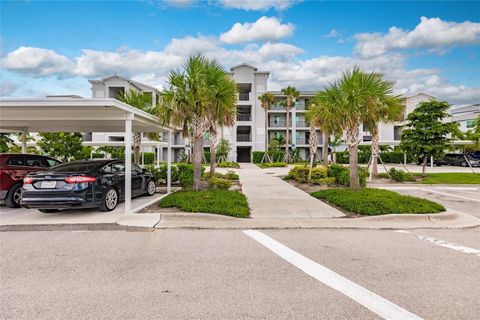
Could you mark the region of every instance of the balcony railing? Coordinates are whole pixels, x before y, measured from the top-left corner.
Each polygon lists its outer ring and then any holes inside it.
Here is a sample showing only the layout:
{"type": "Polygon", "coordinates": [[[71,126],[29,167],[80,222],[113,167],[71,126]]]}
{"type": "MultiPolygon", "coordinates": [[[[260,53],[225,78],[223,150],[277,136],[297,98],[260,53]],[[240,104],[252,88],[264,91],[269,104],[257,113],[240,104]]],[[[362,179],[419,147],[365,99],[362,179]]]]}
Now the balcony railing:
{"type": "MultiPolygon", "coordinates": [[[[269,124],[269,127],[273,127],[275,128],[282,127],[286,127],[286,120],[282,120],[278,122],[273,122],[272,120],[269,124]]],[[[290,124],[290,128],[291,126],[291,122],[289,122],[290,124]]]]}
{"type": "Polygon", "coordinates": [[[238,94],[238,97],[239,101],[249,101],[249,95],[248,91],[247,93],[242,93],[242,92],[238,94]]]}
{"type": "Polygon", "coordinates": [[[277,104],[275,104],[271,106],[270,109],[273,110],[285,110],[285,107],[283,105],[277,104]]]}
{"type": "Polygon", "coordinates": [[[237,134],[236,137],[237,142],[250,142],[251,140],[251,134],[237,134]]]}
{"type": "Polygon", "coordinates": [[[299,127],[308,127],[307,123],[305,121],[301,120],[300,121],[296,121],[296,126],[299,127]]]}
{"type": "MultiPolygon", "coordinates": [[[[299,145],[309,145],[310,141],[309,139],[303,138],[298,138],[300,139],[296,139],[296,144],[299,145]]],[[[320,145],[322,144],[322,140],[319,136],[319,138],[317,138],[317,144],[320,145]]]]}
{"type": "Polygon", "coordinates": [[[249,114],[237,114],[237,121],[251,121],[251,115],[249,114]]]}

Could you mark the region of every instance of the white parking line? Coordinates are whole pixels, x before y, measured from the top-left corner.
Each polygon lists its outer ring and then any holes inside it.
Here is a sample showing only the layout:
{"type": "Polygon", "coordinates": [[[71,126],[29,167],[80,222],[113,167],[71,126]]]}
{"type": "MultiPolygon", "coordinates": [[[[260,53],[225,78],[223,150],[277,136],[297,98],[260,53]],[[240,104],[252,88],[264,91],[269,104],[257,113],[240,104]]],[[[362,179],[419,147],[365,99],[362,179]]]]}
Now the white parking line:
{"type": "Polygon", "coordinates": [[[338,291],[385,319],[421,319],[420,317],[383,298],[327,268],[305,257],[261,232],[257,230],[245,230],[242,232],[257,241],[282,258],[317,280],[338,291]]]}
{"type": "Polygon", "coordinates": [[[438,239],[433,238],[428,236],[416,235],[419,239],[428,241],[436,245],[462,252],[468,254],[472,254],[476,255],[480,257],[480,250],[453,243],[438,239]]]}
{"type": "MultiPolygon", "coordinates": [[[[414,235],[419,239],[427,241],[440,246],[454,250],[469,254],[472,254],[480,256],[480,250],[473,248],[468,247],[454,243],[438,239],[431,237],[420,235],[414,235]]],[[[412,232],[405,230],[394,230],[394,232],[400,233],[404,233],[408,234],[412,233],[412,232]]]]}

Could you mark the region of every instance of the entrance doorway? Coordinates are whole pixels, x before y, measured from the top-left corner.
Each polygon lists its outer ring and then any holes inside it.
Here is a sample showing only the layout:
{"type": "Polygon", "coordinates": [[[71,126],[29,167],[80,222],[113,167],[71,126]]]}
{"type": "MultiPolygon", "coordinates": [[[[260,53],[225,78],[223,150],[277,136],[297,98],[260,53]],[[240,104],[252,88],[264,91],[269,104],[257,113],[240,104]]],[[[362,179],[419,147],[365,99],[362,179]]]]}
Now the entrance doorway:
{"type": "Polygon", "coordinates": [[[251,147],[237,147],[237,162],[251,162],[251,147]]]}

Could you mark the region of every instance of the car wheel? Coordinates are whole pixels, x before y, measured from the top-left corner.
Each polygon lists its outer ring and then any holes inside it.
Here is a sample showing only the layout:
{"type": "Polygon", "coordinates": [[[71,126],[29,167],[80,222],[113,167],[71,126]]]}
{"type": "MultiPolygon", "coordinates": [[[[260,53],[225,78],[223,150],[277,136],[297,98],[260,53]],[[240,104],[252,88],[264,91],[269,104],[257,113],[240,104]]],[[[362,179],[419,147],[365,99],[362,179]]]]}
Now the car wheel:
{"type": "Polygon", "coordinates": [[[156,186],[154,181],[152,180],[150,180],[147,184],[147,195],[149,196],[153,196],[155,194],[156,190],[156,186]]]}
{"type": "Polygon", "coordinates": [[[21,207],[20,203],[21,199],[21,191],[22,185],[20,184],[15,184],[8,192],[5,201],[6,205],[10,208],[17,208],[21,207]]]}
{"type": "Polygon", "coordinates": [[[108,188],[103,198],[101,207],[101,211],[111,211],[115,209],[118,203],[119,198],[117,190],[114,188],[108,188]]]}
{"type": "Polygon", "coordinates": [[[45,213],[54,213],[59,211],[59,209],[39,209],[40,212],[45,213]]]}

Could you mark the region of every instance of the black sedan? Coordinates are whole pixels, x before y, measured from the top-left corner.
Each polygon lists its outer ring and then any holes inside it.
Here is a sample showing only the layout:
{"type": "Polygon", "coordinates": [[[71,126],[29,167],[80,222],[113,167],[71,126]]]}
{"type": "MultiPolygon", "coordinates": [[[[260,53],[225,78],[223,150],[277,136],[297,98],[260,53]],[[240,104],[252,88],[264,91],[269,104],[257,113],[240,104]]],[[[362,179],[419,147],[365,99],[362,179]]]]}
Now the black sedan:
{"type": "MultiPolygon", "coordinates": [[[[43,212],[54,212],[61,209],[78,208],[90,208],[99,207],[101,211],[109,211],[114,210],[118,203],[124,200],[125,194],[124,190],[125,184],[125,169],[124,162],[120,160],[84,160],[70,162],[53,167],[48,170],[31,174],[24,178],[22,193],[21,205],[26,208],[36,208],[43,212]]],[[[155,180],[152,174],[136,165],[132,165],[132,196],[148,195],[152,196],[155,192],[155,180]]]]}

